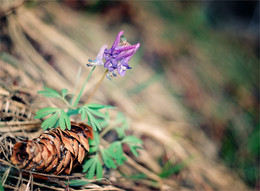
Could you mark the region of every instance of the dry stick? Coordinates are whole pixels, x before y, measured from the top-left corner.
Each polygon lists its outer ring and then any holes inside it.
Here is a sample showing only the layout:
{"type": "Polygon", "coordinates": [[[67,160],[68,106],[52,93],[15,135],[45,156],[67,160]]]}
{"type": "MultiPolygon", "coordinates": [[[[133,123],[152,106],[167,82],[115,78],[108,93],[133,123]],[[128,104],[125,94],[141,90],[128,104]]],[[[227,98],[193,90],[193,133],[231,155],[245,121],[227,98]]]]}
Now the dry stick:
{"type": "Polygon", "coordinates": [[[90,56],[87,56],[85,52],[79,47],[70,39],[66,36],[59,32],[54,28],[48,25],[43,22],[31,11],[27,10],[21,7],[17,15],[21,16],[17,19],[22,20],[30,24],[39,34],[40,35],[44,36],[46,39],[69,55],[78,62],[84,67],[86,67],[86,62],[90,56]]]}
{"type": "Polygon", "coordinates": [[[3,187],[8,188],[12,190],[17,190],[18,188],[11,186],[7,185],[3,185],[3,187]]]}
{"type": "MultiPolygon", "coordinates": [[[[57,188],[53,186],[50,186],[43,184],[35,182],[34,183],[35,185],[47,188],[51,190],[52,189],[53,190],[57,190],[64,191],[64,188],[57,188]]],[[[17,177],[10,175],[11,178],[18,179],[17,177]]],[[[28,182],[29,180],[23,178],[22,177],[23,181],[28,182]]],[[[8,185],[3,185],[4,187],[8,187],[8,185]]]]}
{"type": "MultiPolygon", "coordinates": [[[[86,67],[86,61],[88,60],[89,56],[87,56],[85,52],[82,51],[82,48],[76,46],[74,42],[69,39],[69,37],[64,35],[57,31],[56,31],[54,27],[45,24],[35,15],[28,10],[21,8],[18,12],[19,17],[17,18],[22,27],[28,35],[29,34],[35,40],[40,43],[45,43],[41,41],[50,41],[48,42],[54,49],[54,50],[58,48],[60,52],[64,53],[68,56],[75,60],[84,68],[86,67]]],[[[88,87],[92,87],[92,80],[88,85],[88,87]]],[[[73,89],[72,85],[67,89],[73,89]]],[[[66,65],[65,64],[68,68],[71,66],[66,65]]],[[[93,82],[97,80],[93,79],[93,82]]]]}
{"type": "MultiPolygon", "coordinates": [[[[19,177],[14,176],[10,175],[9,174],[9,172],[12,167],[16,168],[16,167],[5,161],[1,159],[0,158],[0,162],[1,162],[9,166],[8,170],[5,172],[6,175],[7,171],[8,171],[8,175],[11,177],[17,179],[18,179],[18,183],[17,184],[23,181],[28,182],[32,182],[33,179],[32,174],[38,174],[36,173],[35,173],[31,171],[26,171],[29,172],[30,176],[29,180],[22,178],[22,174],[20,169],[16,169],[19,170],[19,177]]],[[[54,189],[54,188],[46,185],[45,184],[41,184],[36,182],[33,182],[33,184],[44,187],[49,188],[50,188],[54,189]]],[[[4,183],[6,179],[5,177],[4,181],[2,181],[4,187],[8,187],[8,185],[4,185],[4,183]]],[[[58,177],[60,176],[53,175],[53,176],[58,177]]],[[[62,190],[60,189],[55,189],[56,190],[62,190]]],[[[4,178],[3,176],[2,180],[4,178]]],[[[47,175],[50,176],[52,175],[47,175]]],[[[64,175],[63,177],[65,177],[64,175]]]]}
{"type": "MultiPolygon", "coordinates": [[[[2,145],[1,141],[0,144],[0,148],[2,149],[4,156],[8,161],[9,163],[10,161],[7,156],[4,150],[8,150],[5,148],[4,149],[4,145],[2,145]]],[[[0,153],[1,153],[1,152],[0,151],[0,153]]]]}
{"type": "Polygon", "coordinates": [[[9,167],[5,172],[3,175],[2,179],[1,180],[2,185],[4,185],[7,179],[10,172],[11,167],[9,167]]]}
{"type": "Polygon", "coordinates": [[[96,92],[97,90],[100,86],[106,75],[108,71],[108,68],[104,73],[100,80],[94,89],[91,93],[86,102],[85,103],[85,104],[89,103],[89,102],[92,98],[96,92]]]}
{"type": "Polygon", "coordinates": [[[23,125],[27,125],[32,124],[30,125],[34,124],[38,124],[42,122],[39,120],[34,120],[32,121],[12,121],[8,122],[10,121],[6,122],[0,122],[0,127],[4,127],[2,126],[5,125],[11,126],[18,125],[16,126],[23,124],[23,125]]]}
{"type": "MultiPolygon", "coordinates": [[[[0,163],[2,163],[8,166],[15,168],[20,171],[29,173],[37,175],[40,175],[48,177],[60,178],[63,179],[61,178],[67,179],[69,176],[71,179],[76,178],[85,177],[85,174],[81,174],[78,176],[73,176],[63,175],[65,176],[61,175],[47,174],[45,173],[35,172],[27,170],[22,170],[13,165],[9,162],[6,161],[2,159],[0,159],[0,163]]],[[[87,180],[90,182],[94,182],[98,180],[95,179],[91,179],[93,180],[87,180]]],[[[110,181],[105,178],[101,178],[103,179],[109,182],[110,181]]]]}
{"type": "MultiPolygon", "coordinates": [[[[16,9],[24,4],[25,0],[17,0],[19,1],[14,1],[12,2],[11,0],[12,5],[6,8],[4,6],[1,8],[0,17],[1,18],[8,15],[13,13],[15,9],[16,9]]],[[[7,4],[11,2],[7,1],[6,0],[7,4]]],[[[1,3],[3,3],[2,1],[1,3]]]]}
{"type": "Polygon", "coordinates": [[[19,178],[17,182],[16,187],[18,188],[20,184],[21,183],[23,178],[22,179],[22,174],[20,170],[19,173],[19,178]]]}
{"type": "MultiPolygon", "coordinates": [[[[22,171],[25,172],[37,175],[45,176],[51,178],[67,179],[70,178],[71,180],[84,177],[87,175],[85,174],[79,174],[78,176],[74,175],[69,175],[71,176],[65,175],[60,175],[48,174],[44,173],[36,172],[25,170],[22,171]]],[[[91,179],[87,181],[91,183],[101,180],[104,180],[108,182],[110,184],[112,183],[106,178],[102,178],[100,179],[91,179]]]]}
{"type": "Polygon", "coordinates": [[[3,132],[8,132],[12,131],[10,132],[17,131],[26,130],[30,130],[38,127],[39,126],[40,126],[40,124],[38,125],[23,125],[16,127],[12,127],[8,126],[6,127],[2,127],[0,128],[0,132],[5,133],[3,132]]]}
{"type": "MultiPolygon", "coordinates": [[[[35,182],[32,184],[37,185],[43,187],[44,187],[55,190],[62,190],[64,191],[64,188],[58,188],[54,187],[39,183],[35,182]]],[[[123,190],[118,188],[114,187],[112,188],[90,188],[87,190],[123,190]]],[[[23,181],[27,182],[29,181],[31,181],[23,178],[22,177],[23,181]]],[[[10,177],[17,179],[18,179],[17,177],[10,175],[10,177]]],[[[8,185],[4,185],[4,187],[8,187],[8,185]]],[[[72,190],[75,190],[73,189],[69,188],[72,190]]]]}
{"type": "Polygon", "coordinates": [[[26,186],[26,191],[29,191],[30,185],[31,183],[31,190],[33,186],[33,181],[31,173],[29,179],[29,180],[26,186]]]}
{"type": "Polygon", "coordinates": [[[25,36],[22,31],[22,29],[19,25],[18,21],[19,17],[23,17],[23,15],[22,15],[15,17],[13,15],[9,15],[8,20],[8,30],[10,34],[11,38],[15,43],[17,51],[21,54],[23,58],[31,64],[37,72],[42,71],[42,74],[49,74],[47,75],[42,75],[42,77],[47,83],[52,84],[56,84],[56,86],[60,86],[57,88],[64,87],[70,87],[71,85],[69,81],[63,78],[63,76],[57,72],[54,68],[47,63],[43,58],[35,49],[25,36]],[[37,63],[36,67],[35,63],[37,63]]]}

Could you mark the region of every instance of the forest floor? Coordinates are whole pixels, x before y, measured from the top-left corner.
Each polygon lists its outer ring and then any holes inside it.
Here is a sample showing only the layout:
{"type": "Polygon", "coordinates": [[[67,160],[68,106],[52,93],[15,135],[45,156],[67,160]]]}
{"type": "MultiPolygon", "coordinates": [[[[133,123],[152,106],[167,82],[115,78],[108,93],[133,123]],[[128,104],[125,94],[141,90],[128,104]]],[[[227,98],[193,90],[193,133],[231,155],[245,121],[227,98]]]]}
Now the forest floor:
{"type": "MultiPolygon", "coordinates": [[[[243,37],[241,41],[211,30],[204,25],[204,18],[195,7],[189,9],[176,2],[176,15],[165,14],[167,7],[162,7],[165,11],[160,17],[153,13],[154,6],[142,2],[137,7],[135,3],[115,3],[102,9],[90,1],[84,5],[86,11],[77,9],[77,1],[52,2],[48,1],[39,3],[16,0],[2,7],[1,23],[0,66],[0,106],[1,110],[0,133],[0,171],[2,186],[7,189],[28,190],[81,190],[85,189],[96,190],[249,190],[256,185],[258,174],[257,155],[259,151],[258,137],[259,127],[257,120],[259,101],[256,94],[259,90],[257,79],[257,60],[250,37],[243,37]],[[112,44],[115,37],[120,30],[124,30],[130,42],[141,42],[140,50],[131,61],[132,68],[124,78],[118,77],[111,80],[105,80],[93,98],[93,102],[113,105],[127,116],[130,128],[129,132],[142,139],[144,145],[139,157],[129,155],[126,164],[117,169],[109,170],[102,181],[89,180],[88,184],[74,186],[66,185],[67,179],[86,179],[79,170],[68,176],[64,175],[58,176],[26,171],[22,174],[10,161],[13,143],[26,138],[33,139],[44,131],[40,128],[42,121],[34,118],[36,111],[41,108],[59,104],[41,97],[37,92],[47,86],[59,91],[65,87],[71,92],[78,91],[75,87],[77,73],[82,67],[81,75],[78,79],[78,87],[82,86],[90,71],[86,66],[87,60],[95,58],[102,44],[112,44]],[[32,178],[32,174],[46,176],[47,180],[32,178]],[[170,25],[172,15],[177,18],[175,24],[170,25]],[[177,9],[189,12],[184,17],[177,9]]],[[[89,94],[103,74],[103,68],[97,68],[94,73],[95,77],[90,79],[83,95],[82,102],[88,98],[89,94]]]]}

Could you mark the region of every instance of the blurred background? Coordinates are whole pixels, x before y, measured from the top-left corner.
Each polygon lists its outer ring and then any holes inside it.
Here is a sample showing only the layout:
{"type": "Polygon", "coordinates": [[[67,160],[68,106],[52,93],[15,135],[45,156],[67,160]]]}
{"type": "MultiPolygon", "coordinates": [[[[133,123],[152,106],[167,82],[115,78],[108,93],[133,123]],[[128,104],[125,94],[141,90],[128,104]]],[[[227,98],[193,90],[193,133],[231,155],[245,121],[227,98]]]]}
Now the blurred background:
{"type": "MultiPolygon", "coordinates": [[[[131,44],[141,43],[141,47],[129,64],[134,68],[127,73],[126,77],[113,79],[113,88],[123,87],[124,95],[140,106],[131,110],[128,101],[121,105],[114,100],[118,94],[109,93],[108,88],[101,93],[97,99],[102,102],[106,99],[108,103],[118,105],[123,111],[127,111],[130,117],[137,113],[144,122],[153,121],[153,117],[165,122],[173,122],[188,123],[192,128],[187,133],[186,138],[199,144],[199,152],[210,159],[224,165],[240,178],[250,188],[260,189],[259,178],[259,84],[259,1],[107,1],[93,0],[89,1],[73,0],[65,0],[61,1],[29,1],[25,3],[25,8],[32,11],[36,15],[46,24],[53,26],[63,34],[70,38],[90,58],[94,58],[103,44],[112,45],[114,39],[120,30],[124,30],[127,39],[131,44]],[[213,146],[209,148],[209,143],[200,141],[194,132],[202,132],[213,146]],[[104,99],[104,92],[112,96],[104,99]],[[145,107],[150,113],[144,112],[145,107]]],[[[21,24],[24,28],[27,37],[38,52],[43,56],[45,60],[63,76],[67,76],[68,70],[58,68],[57,63],[73,65],[77,59],[59,55],[47,42],[41,40],[38,36],[44,36],[43,28],[35,29],[35,33],[28,26],[21,24]]],[[[6,19],[2,16],[1,25],[1,58],[7,60],[9,54],[18,55],[14,50],[14,46],[3,26],[7,24],[6,19]]],[[[172,136],[180,136],[178,131],[172,125],[166,125],[169,131],[174,132],[172,136]]],[[[78,68],[76,67],[68,71],[76,74],[78,68]]],[[[67,80],[74,84],[72,75],[67,80]]],[[[50,38],[52,34],[44,34],[50,38]]],[[[21,19],[20,23],[27,23],[21,19]]]]}

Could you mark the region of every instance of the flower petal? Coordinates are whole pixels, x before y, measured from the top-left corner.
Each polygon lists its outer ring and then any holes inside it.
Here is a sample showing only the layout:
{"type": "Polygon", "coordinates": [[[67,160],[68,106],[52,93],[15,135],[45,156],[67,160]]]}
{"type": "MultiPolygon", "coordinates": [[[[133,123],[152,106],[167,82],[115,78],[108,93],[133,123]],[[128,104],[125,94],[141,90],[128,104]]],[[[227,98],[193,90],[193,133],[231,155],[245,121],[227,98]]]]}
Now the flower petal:
{"type": "Polygon", "coordinates": [[[115,50],[120,51],[132,50],[133,49],[137,46],[135,45],[130,45],[128,46],[119,46],[115,48],[115,50]]]}
{"type": "Polygon", "coordinates": [[[110,60],[108,60],[104,63],[104,67],[107,68],[108,68],[109,64],[110,64],[110,60]]]}
{"type": "Polygon", "coordinates": [[[97,56],[95,60],[90,60],[92,59],[88,60],[93,64],[91,65],[104,65],[103,61],[102,60],[104,56],[104,52],[105,50],[108,46],[107,45],[103,45],[100,50],[100,51],[97,56]]]}
{"type": "Polygon", "coordinates": [[[125,75],[125,71],[120,65],[117,69],[117,71],[120,76],[124,76],[125,75]]]}
{"type": "Polygon", "coordinates": [[[97,56],[96,59],[97,60],[102,60],[103,59],[103,55],[106,48],[107,50],[108,45],[103,45],[100,50],[100,51],[97,56]]]}
{"type": "Polygon", "coordinates": [[[140,43],[139,43],[135,45],[131,45],[135,47],[130,50],[125,51],[119,54],[117,58],[117,60],[119,60],[123,58],[126,58],[130,56],[130,57],[133,56],[140,46],[140,43]]]}
{"type": "Polygon", "coordinates": [[[113,50],[117,47],[120,42],[121,37],[124,33],[124,31],[120,31],[117,36],[111,48],[113,50]]]}

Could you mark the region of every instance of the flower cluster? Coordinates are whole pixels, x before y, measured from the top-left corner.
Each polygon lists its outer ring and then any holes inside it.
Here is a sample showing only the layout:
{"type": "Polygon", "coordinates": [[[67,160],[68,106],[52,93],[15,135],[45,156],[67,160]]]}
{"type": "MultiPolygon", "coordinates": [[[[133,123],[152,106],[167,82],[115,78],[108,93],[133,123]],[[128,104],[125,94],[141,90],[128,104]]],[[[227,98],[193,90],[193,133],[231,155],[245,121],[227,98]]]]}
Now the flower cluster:
{"type": "Polygon", "coordinates": [[[86,64],[89,66],[100,65],[104,65],[104,67],[108,69],[108,73],[107,76],[110,80],[112,76],[117,76],[117,73],[122,76],[124,76],[126,72],[127,69],[131,69],[131,68],[128,64],[129,61],[138,49],[140,45],[140,43],[133,45],[127,42],[126,38],[123,36],[124,32],[125,31],[120,31],[117,36],[111,48],[107,49],[108,45],[103,45],[100,50],[100,51],[95,60],[89,59],[90,64],[86,64]]]}

